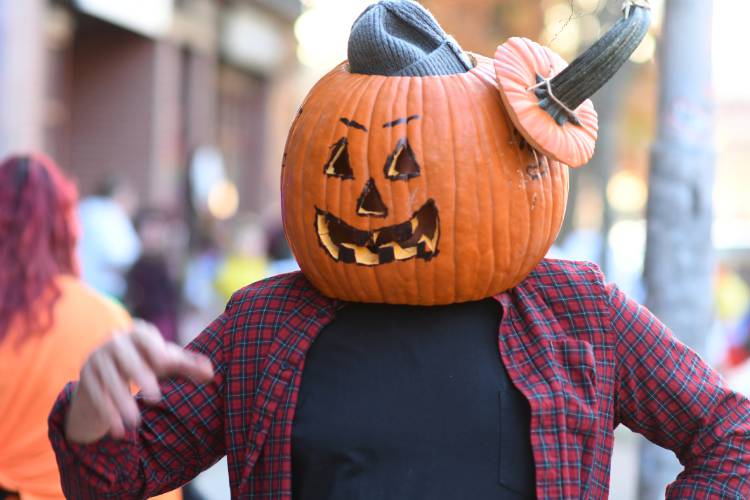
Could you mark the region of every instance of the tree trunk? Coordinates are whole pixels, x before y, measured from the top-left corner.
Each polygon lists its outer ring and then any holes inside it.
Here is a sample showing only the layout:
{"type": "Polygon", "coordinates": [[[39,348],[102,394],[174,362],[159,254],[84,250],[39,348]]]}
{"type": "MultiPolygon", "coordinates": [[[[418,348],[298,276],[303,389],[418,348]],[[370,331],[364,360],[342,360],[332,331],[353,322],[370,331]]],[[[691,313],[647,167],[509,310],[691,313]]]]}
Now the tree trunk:
{"type": "MultiPolygon", "coordinates": [[[[713,260],[711,238],[712,207],[711,203],[714,169],[713,128],[713,106],[711,88],[711,44],[712,0],[667,0],[660,53],[660,97],[657,141],[653,147],[649,180],[645,274],[648,307],[684,342],[699,352],[703,350],[712,317],[711,285],[713,260]]],[[[672,481],[681,468],[674,454],[645,442],[641,452],[639,495],[640,500],[663,499],[666,485],[672,481]]]]}

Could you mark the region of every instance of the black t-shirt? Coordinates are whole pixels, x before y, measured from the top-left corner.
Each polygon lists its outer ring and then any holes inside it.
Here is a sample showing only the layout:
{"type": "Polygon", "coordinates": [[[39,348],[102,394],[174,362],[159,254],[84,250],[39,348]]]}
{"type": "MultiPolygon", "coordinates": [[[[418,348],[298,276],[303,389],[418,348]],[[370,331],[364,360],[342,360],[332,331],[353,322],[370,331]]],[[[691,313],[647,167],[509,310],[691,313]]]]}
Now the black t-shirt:
{"type": "Polygon", "coordinates": [[[530,442],[528,402],[512,384],[500,358],[497,339],[501,307],[492,299],[477,302],[435,307],[400,306],[376,304],[349,304],[337,314],[335,321],[323,329],[307,355],[293,428],[293,493],[295,500],[430,499],[535,499],[534,468],[530,442]]]}

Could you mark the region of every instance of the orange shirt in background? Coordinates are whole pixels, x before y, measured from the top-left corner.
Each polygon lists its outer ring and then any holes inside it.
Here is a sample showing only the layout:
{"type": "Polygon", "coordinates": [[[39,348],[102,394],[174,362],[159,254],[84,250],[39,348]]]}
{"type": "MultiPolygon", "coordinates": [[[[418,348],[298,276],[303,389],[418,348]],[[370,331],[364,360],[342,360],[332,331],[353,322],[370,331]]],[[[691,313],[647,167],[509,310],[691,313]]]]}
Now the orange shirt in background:
{"type": "MultiPolygon", "coordinates": [[[[59,393],[67,382],[78,378],[80,369],[90,352],[109,338],[114,332],[128,327],[130,318],[124,309],[103,297],[74,277],[59,277],[56,282],[62,294],[54,306],[52,327],[43,335],[34,334],[19,342],[23,321],[15,321],[7,335],[0,343],[0,488],[20,492],[21,500],[64,500],[55,457],[47,436],[47,417],[59,393]]],[[[180,499],[179,491],[158,498],[180,499]]]]}

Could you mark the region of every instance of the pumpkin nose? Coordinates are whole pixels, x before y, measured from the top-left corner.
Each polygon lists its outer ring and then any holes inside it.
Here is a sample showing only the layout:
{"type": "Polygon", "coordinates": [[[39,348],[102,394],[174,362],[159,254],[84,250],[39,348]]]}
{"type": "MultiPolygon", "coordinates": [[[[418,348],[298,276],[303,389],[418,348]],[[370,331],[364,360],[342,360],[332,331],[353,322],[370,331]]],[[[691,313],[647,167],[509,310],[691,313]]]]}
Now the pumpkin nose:
{"type": "Polygon", "coordinates": [[[387,209],[376,187],[374,179],[370,178],[365,185],[357,203],[357,214],[361,216],[386,217],[387,213],[387,209]]]}

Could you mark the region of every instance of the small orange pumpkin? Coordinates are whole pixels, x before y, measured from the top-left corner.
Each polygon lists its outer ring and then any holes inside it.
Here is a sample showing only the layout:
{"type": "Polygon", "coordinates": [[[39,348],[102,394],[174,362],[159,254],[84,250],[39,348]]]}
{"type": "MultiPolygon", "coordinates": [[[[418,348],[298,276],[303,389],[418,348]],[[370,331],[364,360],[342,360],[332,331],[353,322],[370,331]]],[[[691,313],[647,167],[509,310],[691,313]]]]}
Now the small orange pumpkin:
{"type": "Polygon", "coordinates": [[[577,123],[565,123],[559,126],[550,114],[540,106],[538,97],[532,90],[542,87],[567,67],[567,63],[556,53],[529,40],[521,38],[511,38],[497,49],[495,57],[495,67],[498,79],[498,84],[503,101],[515,126],[524,133],[533,147],[544,154],[573,167],[578,167],[587,163],[593,155],[598,131],[597,115],[592,102],[587,98],[575,111],[577,123]]]}
{"type": "MultiPolygon", "coordinates": [[[[576,165],[592,153],[597,121],[593,109],[585,116],[586,126],[594,128],[578,135],[557,134],[557,144],[533,127],[535,110],[519,119],[518,109],[524,108],[532,98],[543,104],[542,93],[533,87],[535,76],[547,78],[557,75],[547,90],[556,89],[557,80],[570,74],[557,59],[551,74],[535,74],[547,52],[537,52],[537,58],[513,57],[512,51],[529,46],[513,42],[509,51],[499,50],[497,60],[475,55],[475,67],[468,72],[446,76],[400,77],[352,74],[344,62],[319,81],[304,102],[289,134],[282,171],[282,209],[285,230],[294,254],[305,276],[325,295],[348,301],[426,305],[447,304],[482,299],[509,289],[524,279],[548,251],[561,227],[568,194],[568,166],[554,158],[572,158],[576,165]],[[524,76],[516,82],[516,93],[503,86],[504,75],[515,71],[524,76]],[[577,137],[589,138],[588,151],[575,152],[577,137]]],[[[542,109],[548,127],[577,127],[577,116],[560,116],[553,106],[542,109]]],[[[578,84],[565,81],[559,89],[578,84]]]]}

